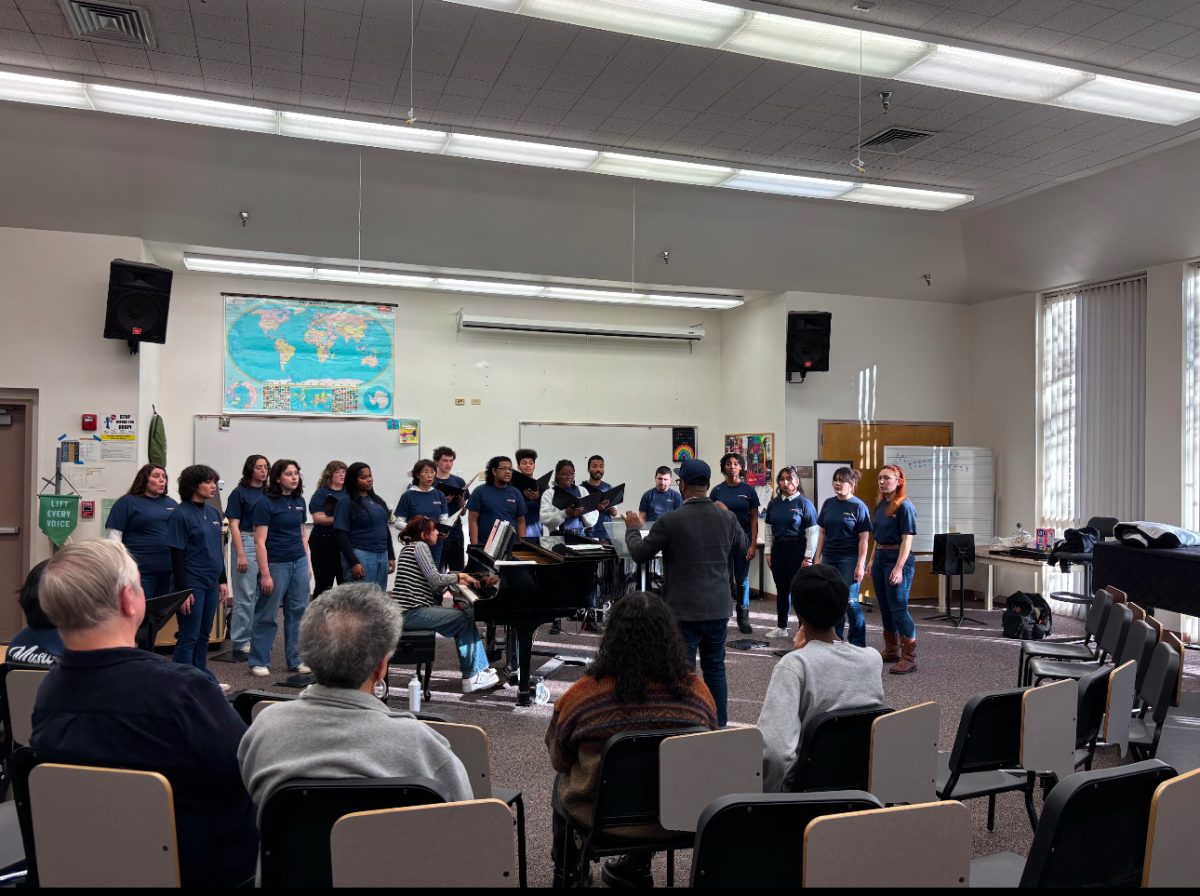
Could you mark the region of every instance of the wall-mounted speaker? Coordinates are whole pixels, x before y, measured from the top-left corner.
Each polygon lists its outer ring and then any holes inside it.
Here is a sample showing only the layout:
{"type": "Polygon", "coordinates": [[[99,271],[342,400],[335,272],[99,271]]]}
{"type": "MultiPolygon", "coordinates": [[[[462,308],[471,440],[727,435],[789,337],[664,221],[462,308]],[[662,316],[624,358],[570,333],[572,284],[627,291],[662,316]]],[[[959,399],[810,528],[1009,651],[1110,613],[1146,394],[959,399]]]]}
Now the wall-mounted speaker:
{"type": "Polygon", "coordinates": [[[118,259],[111,263],[104,333],[104,338],[127,340],[131,353],[136,353],[140,342],[165,343],[173,271],[163,267],[118,259]]]}
{"type": "Polygon", "coordinates": [[[808,372],[829,370],[829,351],[832,316],[830,312],[789,312],[787,334],[787,383],[803,382],[808,372]]]}

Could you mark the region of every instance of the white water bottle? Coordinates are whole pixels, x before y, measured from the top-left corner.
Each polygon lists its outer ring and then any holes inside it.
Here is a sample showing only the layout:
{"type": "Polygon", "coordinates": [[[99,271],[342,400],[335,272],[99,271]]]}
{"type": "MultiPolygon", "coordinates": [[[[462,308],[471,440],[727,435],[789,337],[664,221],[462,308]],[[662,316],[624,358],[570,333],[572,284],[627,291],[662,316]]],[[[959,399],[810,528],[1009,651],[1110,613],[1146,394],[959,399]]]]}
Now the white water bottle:
{"type": "Polygon", "coordinates": [[[410,712],[415,713],[419,713],[421,709],[422,699],[422,692],[420,682],[415,674],[410,680],[408,684],[408,707],[410,712]]]}

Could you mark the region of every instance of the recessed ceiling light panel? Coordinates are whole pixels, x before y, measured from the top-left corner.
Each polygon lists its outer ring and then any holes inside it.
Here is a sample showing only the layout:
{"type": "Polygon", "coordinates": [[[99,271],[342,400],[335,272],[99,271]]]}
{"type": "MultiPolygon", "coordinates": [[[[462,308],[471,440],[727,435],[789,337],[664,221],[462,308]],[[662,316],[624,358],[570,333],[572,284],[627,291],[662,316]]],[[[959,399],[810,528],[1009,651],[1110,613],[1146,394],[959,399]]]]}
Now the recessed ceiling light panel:
{"type": "Polygon", "coordinates": [[[746,11],[732,6],[699,0],[578,0],[525,0],[520,9],[521,14],[572,24],[693,45],[712,47],[719,46],[740,27],[748,15],[746,11]]]}
{"type": "Polygon", "coordinates": [[[1094,75],[1069,68],[948,46],[939,46],[937,50],[896,75],[898,80],[947,89],[1026,102],[1047,103],[1092,79],[1094,75]]]}
{"type": "Polygon", "coordinates": [[[288,136],[416,152],[439,153],[445,148],[448,136],[445,132],[414,128],[403,125],[392,125],[283,111],[279,116],[279,133],[288,136]]]}
{"type": "Polygon", "coordinates": [[[735,173],[732,168],[608,152],[602,152],[598,161],[590,170],[595,173],[670,182],[712,186],[718,186],[735,173]]]}
{"type": "Polygon", "coordinates": [[[91,84],[86,88],[95,108],[107,112],[210,126],[270,133],[277,132],[277,113],[271,109],[194,97],[105,85],[91,84]]]}
{"type": "Polygon", "coordinates": [[[720,185],[726,188],[812,198],[836,198],[855,188],[854,182],[780,174],[771,172],[760,172],[749,170],[742,170],[720,185]]]}
{"type": "Polygon", "coordinates": [[[883,185],[863,184],[839,198],[847,201],[912,209],[943,211],[971,201],[974,197],[969,194],[945,192],[883,185]]]}
{"type": "Polygon", "coordinates": [[[1095,79],[1067,93],[1055,100],[1056,105],[1083,111],[1169,125],[1178,125],[1200,117],[1200,94],[1168,87],[1147,84],[1098,75],[1095,79]]]}
{"type": "Polygon", "coordinates": [[[571,170],[586,170],[597,161],[600,152],[593,150],[466,134],[452,134],[445,150],[445,155],[571,170]]]}

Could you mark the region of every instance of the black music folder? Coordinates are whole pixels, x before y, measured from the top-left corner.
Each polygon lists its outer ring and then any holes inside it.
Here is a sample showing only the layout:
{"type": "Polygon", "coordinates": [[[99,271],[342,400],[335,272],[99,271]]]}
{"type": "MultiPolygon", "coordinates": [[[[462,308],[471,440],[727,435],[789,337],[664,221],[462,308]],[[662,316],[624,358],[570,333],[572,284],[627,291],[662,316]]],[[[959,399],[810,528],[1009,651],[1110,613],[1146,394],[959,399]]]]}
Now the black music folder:
{"type": "MultiPolygon", "coordinates": [[[[145,616],[137,632],[136,641],[140,648],[153,652],[158,632],[193,592],[189,589],[145,599],[145,616]]],[[[208,632],[203,632],[201,637],[208,638],[208,632]]]]}
{"type": "Polygon", "coordinates": [[[526,475],[518,470],[514,470],[512,474],[511,485],[519,490],[523,492],[527,490],[536,490],[539,495],[548,489],[550,480],[553,476],[553,472],[548,472],[536,479],[526,475]]]}
{"type": "Polygon", "coordinates": [[[454,498],[462,496],[468,491],[465,487],[457,487],[445,481],[435,480],[434,487],[449,498],[454,498]]]}
{"type": "Polygon", "coordinates": [[[606,491],[593,490],[578,501],[583,508],[585,513],[599,510],[599,505],[607,501],[611,506],[615,506],[623,502],[625,484],[623,483],[606,491]]]}

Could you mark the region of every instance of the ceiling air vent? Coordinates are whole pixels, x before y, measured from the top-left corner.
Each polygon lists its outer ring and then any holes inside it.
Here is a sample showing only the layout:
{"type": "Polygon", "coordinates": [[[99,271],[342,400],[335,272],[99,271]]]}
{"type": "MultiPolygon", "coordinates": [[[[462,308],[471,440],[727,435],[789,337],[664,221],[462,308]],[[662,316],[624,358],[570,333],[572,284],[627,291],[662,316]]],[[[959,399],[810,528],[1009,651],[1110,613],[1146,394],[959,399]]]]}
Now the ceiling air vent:
{"type": "Polygon", "coordinates": [[[78,36],[87,40],[148,47],[156,46],[146,10],[139,7],[116,3],[94,2],[90,0],[59,0],[73,32],[78,36]]]}
{"type": "Polygon", "coordinates": [[[889,128],[863,142],[861,148],[872,152],[892,154],[900,154],[933,136],[934,132],[897,128],[889,128]]]}

